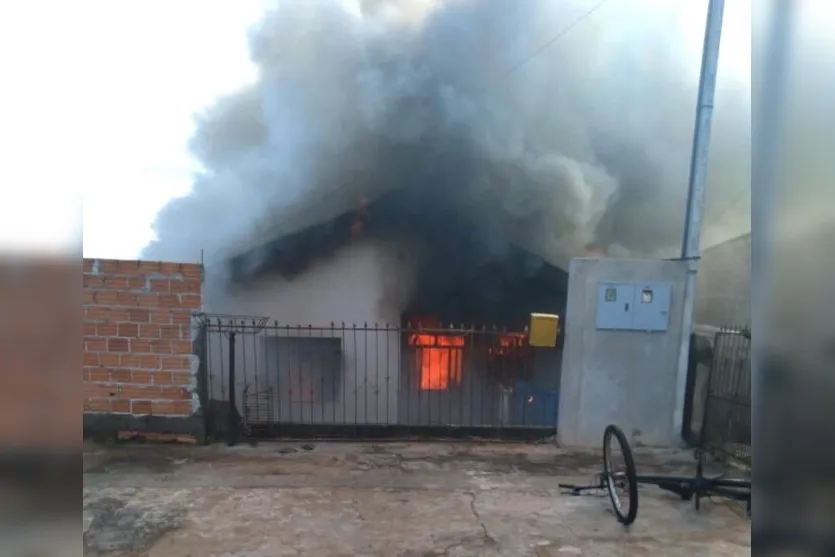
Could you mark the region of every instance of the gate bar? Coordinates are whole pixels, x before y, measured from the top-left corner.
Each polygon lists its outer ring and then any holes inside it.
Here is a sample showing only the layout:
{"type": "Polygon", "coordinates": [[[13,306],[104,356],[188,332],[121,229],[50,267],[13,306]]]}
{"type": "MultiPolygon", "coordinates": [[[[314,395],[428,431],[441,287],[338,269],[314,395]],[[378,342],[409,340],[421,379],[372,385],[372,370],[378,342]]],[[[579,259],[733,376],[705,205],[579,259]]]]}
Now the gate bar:
{"type": "Polygon", "coordinates": [[[236,334],[235,330],[229,333],[229,379],[228,383],[229,395],[228,422],[228,446],[234,446],[236,443],[238,423],[237,424],[236,401],[236,393],[235,391],[236,381],[235,360],[236,334]]]}

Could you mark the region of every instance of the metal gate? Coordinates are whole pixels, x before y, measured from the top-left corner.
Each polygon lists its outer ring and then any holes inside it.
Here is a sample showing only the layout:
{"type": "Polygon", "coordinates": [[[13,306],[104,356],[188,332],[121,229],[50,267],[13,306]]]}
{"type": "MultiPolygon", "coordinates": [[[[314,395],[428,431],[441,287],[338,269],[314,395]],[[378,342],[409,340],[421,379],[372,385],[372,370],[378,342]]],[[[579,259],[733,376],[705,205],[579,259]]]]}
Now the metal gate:
{"type": "Polygon", "coordinates": [[[301,438],[458,437],[542,438],[555,434],[557,416],[560,349],[529,347],[526,330],[512,331],[498,327],[470,326],[425,327],[420,323],[388,324],[331,324],[327,326],[283,325],[260,317],[203,315],[195,350],[201,361],[200,392],[208,436],[236,442],[240,436],[301,438]]]}
{"type": "Polygon", "coordinates": [[[750,330],[745,327],[729,327],[721,330],[714,335],[712,345],[706,346],[704,342],[691,341],[691,353],[683,429],[683,437],[693,445],[700,447],[720,456],[750,466],[751,422],[751,381],[750,330]]]}

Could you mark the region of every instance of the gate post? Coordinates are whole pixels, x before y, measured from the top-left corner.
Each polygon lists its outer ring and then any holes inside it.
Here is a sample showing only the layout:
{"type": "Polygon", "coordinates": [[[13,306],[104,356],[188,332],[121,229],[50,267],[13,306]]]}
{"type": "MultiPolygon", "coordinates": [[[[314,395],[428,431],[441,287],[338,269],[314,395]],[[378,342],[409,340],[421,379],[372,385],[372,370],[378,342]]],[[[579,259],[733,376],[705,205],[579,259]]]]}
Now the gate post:
{"type": "Polygon", "coordinates": [[[686,379],[684,404],[681,428],[681,436],[685,443],[692,446],[696,443],[693,438],[692,423],[696,382],[696,377],[698,370],[699,362],[698,338],[694,332],[690,337],[688,367],[686,379]]]}
{"type": "Polygon", "coordinates": [[[215,427],[214,418],[211,405],[211,395],[209,385],[209,349],[208,345],[209,341],[209,323],[207,321],[200,324],[196,342],[193,342],[193,353],[199,359],[197,376],[198,380],[198,392],[204,425],[203,443],[207,444],[214,432],[215,427]]]}
{"type": "Polygon", "coordinates": [[[229,390],[228,413],[228,446],[233,446],[236,444],[238,423],[236,407],[236,375],[235,370],[236,356],[235,352],[236,342],[236,333],[234,330],[229,333],[229,381],[228,386],[229,390]]]}

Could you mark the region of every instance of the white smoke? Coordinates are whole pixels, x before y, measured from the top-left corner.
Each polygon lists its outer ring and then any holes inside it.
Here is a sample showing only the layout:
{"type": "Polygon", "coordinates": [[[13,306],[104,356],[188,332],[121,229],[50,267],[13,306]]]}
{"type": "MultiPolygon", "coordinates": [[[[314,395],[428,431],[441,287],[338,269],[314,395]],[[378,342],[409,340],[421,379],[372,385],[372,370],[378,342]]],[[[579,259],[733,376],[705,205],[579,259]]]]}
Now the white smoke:
{"type": "MultiPolygon", "coordinates": [[[[647,0],[609,1],[574,25],[594,6],[591,2],[542,0],[288,0],[268,13],[251,35],[251,57],[258,69],[258,82],[217,102],[200,116],[191,148],[205,168],[188,197],[174,200],[159,213],[155,226],[157,236],[142,256],[157,259],[192,259],[204,249],[207,264],[356,207],[361,197],[372,199],[390,189],[411,188],[453,206],[462,217],[500,230],[518,243],[560,266],[593,242],[620,254],[673,254],[680,241],[695,103],[698,62],[672,9],[647,0]]],[[[711,207],[733,199],[748,183],[750,121],[748,92],[726,84],[718,96],[726,110],[717,109],[709,186],[711,207]]],[[[747,206],[724,222],[748,221],[747,206]]]]}

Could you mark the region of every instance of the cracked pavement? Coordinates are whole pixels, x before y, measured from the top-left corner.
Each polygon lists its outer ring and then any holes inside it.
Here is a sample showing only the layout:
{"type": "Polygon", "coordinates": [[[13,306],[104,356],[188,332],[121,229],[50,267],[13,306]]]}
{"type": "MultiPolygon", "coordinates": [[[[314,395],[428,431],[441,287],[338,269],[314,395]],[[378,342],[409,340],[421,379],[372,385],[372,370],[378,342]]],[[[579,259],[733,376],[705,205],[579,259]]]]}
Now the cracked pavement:
{"type": "MultiPolygon", "coordinates": [[[[142,445],[86,446],[84,456],[84,555],[103,557],[192,557],[355,556],[416,557],[531,556],[733,556],[750,555],[750,525],[742,508],[707,502],[698,514],[691,504],[651,487],[642,487],[638,519],[628,531],[617,524],[604,494],[576,497],[559,492],[558,482],[588,482],[599,469],[599,454],[566,451],[547,444],[448,443],[265,443],[255,447],[195,447],[142,445]]],[[[693,473],[691,454],[646,450],[636,453],[640,471],[693,473]]]]}

